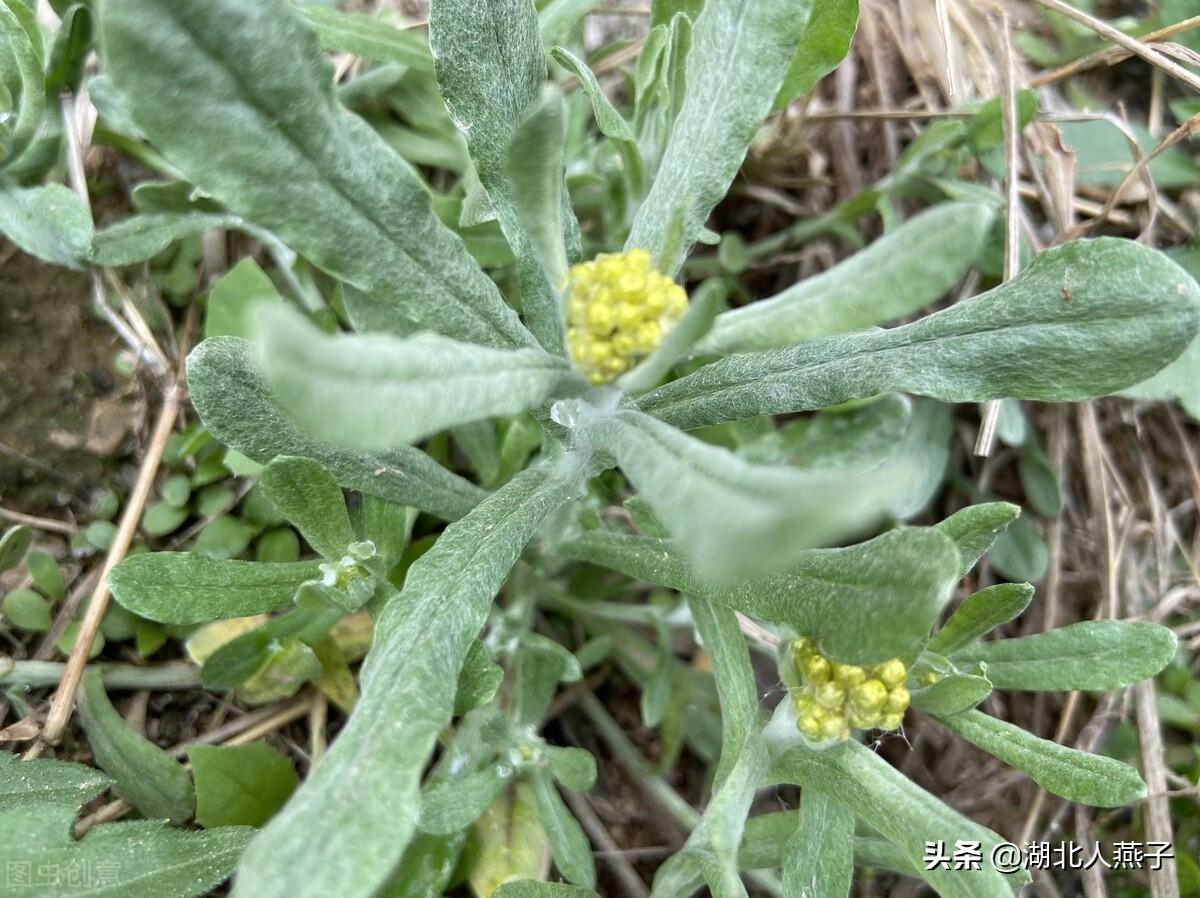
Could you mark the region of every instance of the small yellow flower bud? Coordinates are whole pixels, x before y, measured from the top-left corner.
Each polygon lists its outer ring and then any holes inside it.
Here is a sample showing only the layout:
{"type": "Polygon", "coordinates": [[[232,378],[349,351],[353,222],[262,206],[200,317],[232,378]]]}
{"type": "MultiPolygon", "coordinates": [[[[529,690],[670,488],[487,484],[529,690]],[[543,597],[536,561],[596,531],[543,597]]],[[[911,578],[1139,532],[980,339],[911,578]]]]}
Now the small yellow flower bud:
{"type": "Polygon", "coordinates": [[[898,659],[892,659],[881,664],[876,667],[875,672],[876,677],[881,680],[884,684],[890,687],[902,684],[905,680],[907,675],[907,671],[903,663],[898,659]]]}
{"type": "Polygon", "coordinates": [[[834,664],[832,670],[832,675],[834,680],[837,684],[846,688],[855,686],[863,682],[866,678],[865,671],[860,667],[852,665],[834,664]]]}
{"type": "Polygon", "coordinates": [[[883,706],[888,697],[888,692],[883,683],[876,679],[870,679],[850,689],[850,701],[855,708],[868,713],[876,712],[883,706]]]}
{"type": "Polygon", "coordinates": [[[910,695],[907,689],[903,686],[896,686],[889,693],[886,701],[883,706],[883,710],[888,713],[903,713],[909,705],[910,699],[910,695]]]}
{"type": "Polygon", "coordinates": [[[802,672],[806,680],[813,684],[820,684],[828,681],[831,673],[830,664],[824,657],[818,654],[810,654],[805,657],[802,663],[802,672]]]}
{"type": "Polygon", "coordinates": [[[878,724],[878,728],[885,730],[894,730],[900,728],[903,718],[903,713],[894,713],[882,717],[878,724]]]}
{"type": "Polygon", "coordinates": [[[798,728],[805,737],[813,741],[819,740],[821,736],[822,722],[814,715],[810,714],[799,718],[797,722],[798,728]]]}
{"type": "Polygon", "coordinates": [[[818,703],[824,708],[835,713],[840,714],[847,694],[844,689],[830,681],[815,686],[813,693],[818,703]]]}

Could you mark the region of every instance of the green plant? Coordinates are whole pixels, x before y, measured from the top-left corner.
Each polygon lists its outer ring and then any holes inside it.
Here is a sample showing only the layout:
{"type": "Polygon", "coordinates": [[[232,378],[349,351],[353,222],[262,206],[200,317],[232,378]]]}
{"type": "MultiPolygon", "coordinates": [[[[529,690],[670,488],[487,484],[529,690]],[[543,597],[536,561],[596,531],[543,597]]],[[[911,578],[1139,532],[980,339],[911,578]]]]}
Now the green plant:
{"type": "MultiPolygon", "coordinates": [[[[642,718],[715,761],[711,800],[702,814],[676,806],[692,835],[657,874],[654,895],[744,894],[743,859],[757,851],[765,889],[845,895],[856,863],[923,876],[943,895],[1009,895],[1019,874],[922,869],[925,840],[999,839],[921,790],[859,741],[864,727],[895,728],[910,704],[1070,800],[1115,807],[1141,798],[1145,787],[1132,767],[1050,743],[975,710],[993,689],[1113,690],[1155,674],[1175,655],[1174,635],[1155,625],[1107,620],[993,643],[977,640],[1026,608],[1033,587],[1007,583],[974,593],[938,628],[956,586],[1019,514],[1013,505],[982,501],[931,527],[904,524],[926,508],[946,469],[949,403],[1004,399],[1076,402],[1142,383],[1180,355],[1200,329],[1200,287],[1164,254],[1117,238],[1076,242],[1041,253],[1019,277],[904,326],[877,328],[935,302],[983,257],[996,213],[990,193],[949,186],[930,159],[965,152],[979,131],[935,133],[866,204],[886,210],[905,193],[943,201],[828,273],[755,305],[721,312],[727,284],[717,271],[682,309],[675,281],[729,186],[763,120],[837,64],[853,30],[857,3],[747,0],[659,3],[634,78],[629,119],[606,99],[584,61],[565,47],[550,52],[583,86],[568,99],[548,78],[544,38],[585,4],[520,0],[433,0],[429,45],[377,23],[281,2],[106,0],[99,6],[105,116],[138,155],[196,187],[100,232],[53,187],[10,190],[14,241],[57,262],[116,266],[143,260],[210,226],[246,230],[286,262],[289,246],[320,271],[282,264],[291,303],[246,269],[244,285],[210,297],[209,336],[188,357],[188,387],[209,436],[262,467],[257,488],[321,559],[262,562],[165,551],[128,557],[108,578],[117,602],[146,620],[179,627],[271,614],[202,655],[205,685],[276,697],[343,671],[358,656],[335,634],[366,611],[375,625],[352,714],[329,752],[240,857],[235,896],[442,894],[473,831],[482,846],[468,875],[480,893],[513,876],[537,878],[540,858],[517,857],[511,844],[545,844],[570,888],[511,883],[495,895],[585,895],[596,881],[588,840],[557,789],[589,789],[596,763],[584,750],[550,744],[538,734],[558,687],[609,656],[643,687],[642,718]],[[321,48],[349,50],[437,81],[446,111],[413,105],[411,130],[389,142],[335,94],[321,48]],[[641,582],[686,595],[686,616],[712,662],[721,715],[719,740],[691,731],[677,718],[691,683],[670,650],[668,607],[636,601],[641,582]],[[738,614],[767,624],[790,696],[765,723],[738,614]],[[799,815],[749,817],[755,790],[779,782],[803,786],[799,815]],[[440,135],[413,161],[462,174],[451,194],[434,194],[409,162],[419,133],[440,135]],[[537,611],[577,621],[593,638],[572,652],[537,611]],[[475,483],[436,461],[447,433],[470,461],[475,483]],[[585,238],[569,190],[605,195],[585,238]],[[476,261],[510,272],[507,298],[476,261]],[[811,411],[805,422],[776,427],[769,416],[811,411]],[[600,133],[578,136],[586,101],[600,133]],[[656,646],[633,634],[631,622],[659,634],[656,646]],[[418,511],[428,537],[411,540],[418,511]]],[[[191,492],[186,479],[162,489],[168,531],[191,492]]]]}

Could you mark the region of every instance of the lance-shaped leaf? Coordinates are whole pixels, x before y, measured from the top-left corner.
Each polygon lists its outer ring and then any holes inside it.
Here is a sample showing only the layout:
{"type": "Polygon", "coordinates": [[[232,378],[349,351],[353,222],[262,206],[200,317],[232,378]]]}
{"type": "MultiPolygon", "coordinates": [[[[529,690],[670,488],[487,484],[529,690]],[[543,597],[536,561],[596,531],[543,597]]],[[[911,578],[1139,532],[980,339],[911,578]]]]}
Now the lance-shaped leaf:
{"type": "Polygon", "coordinates": [[[920,214],[881,236],[877,241],[826,272],[803,280],[777,295],[718,315],[712,330],[696,348],[699,353],[722,354],[784,346],[827,335],[858,330],[891,321],[917,311],[940,298],[966,274],[979,255],[995,214],[990,206],[974,203],[945,203],[920,214]]]}
{"type": "Polygon", "coordinates": [[[849,479],[844,468],[798,469],[784,466],[750,464],[723,448],[697,440],[636,411],[625,409],[584,424],[582,429],[616,459],[629,480],[695,563],[709,575],[731,579],[757,572],[788,567],[800,552],[862,531],[882,518],[908,472],[891,465],[869,471],[858,471],[849,479]]]}
{"type": "Polygon", "coordinates": [[[584,61],[565,48],[556,46],[550,52],[555,61],[574,74],[587,95],[591,104],[597,127],[606,136],[614,140],[632,141],[636,138],[632,129],[608,98],[595,75],[584,61]]]}
{"type": "Polygon", "coordinates": [[[280,515],[298,528],[310,546],[325,558],[339,561],[355,537],[342,493],[332,475],[318,462],[303,457],[283,456],[273,460],[261,473],[259,483],[266,497],[280,515]]]}
{"type": "Polygon", "coordinates": [[[987,678],[971,674],[952,673],[929,686],[911,691],[912,706],[927,713],[940,715],[961,713],[979,705],[992,692],[992,684],[987,678]]]}
{"type": "Polygon", "coordinates": [[[403,505],[409,505],[451,521],[462,517],[487,494],[437,463],[422,451],[404,446],[376,453],[356,451],[315,439],[300,428],[278,407],[255,360],[253,345],[232,336],[206,339],[188,357],[188,383],[190,397],[207,429],[222,443],[265,465],[279,455],[303,456],[319,462],[331,471],[341,486],[403,505]]]}
{"type": "Polygon", "coordinates": [[[195,806],[195,794],[190,777],[184,767],[163,750],[131,727],[114,708],[107,697],[99,667],[89,667],[85,673],[78,696],[78,713],[97,764],[113,778],[113,792],[149,819],[166,819],[178,825],[191,819],[195,806]]]}
{"type": "Polygon", "coordinates": [[[1002,841],[995,833],[971,821],[916,785],[871,749],[853,740],[818,751],[800,743],[791,702],[781,702],[768,731],[776,748],[768,781],[792,783],[821,790],[846,806],[900,850],[911,868],[926,870],[923,855],[925,842],[941,840],[953,846],[956,840],[968,839],[982,843],[982,869],[960,870],[929,870],[923,874],[940,895],[950,898],[1011,898],[1013,885],[1029,879],[1023,872],[1010,878],[998,872],[990,863],[991,849],[1002,841]]]}
{"type": "Polygon", "coordinates": [[[514,350],[486,349],[428,333],[402,339],[383,334],[327,335],[286,308],[265,308],[261,311],[263,366],[269,384],[283,408],[320,439],[371,449],[384,449],[418,440],[449,427],[495,416],[516,414],[543,403],[575,378],[565,360],[536,349],[514,350]]]}
{"type": "Polygon", "coordinates": [[[823,652],[842,663],[873,664],[903,654],[926,637],[958,578],[959,555],[952,541],[934,528],[900,528],[858,545],[843,548],[807,550],[788,571],[731,584],[717,584],[699,575],[669,540],[595,532],[560,546],[561,555],[606,566],[632,577],[702,597],[757,618],[782,624],[818,641],[823,652]]]}
{"type": "Polygon", "coordinates": [[[512,779],[513,771],[509,765],[493,763],[455,778],[447,778],[431,785],[422,795],[419,825],[422,832],[440,835],[449,835],[464,829],[484,813],[512,779]]]}
{"type": "Polygon", "coordinates": [[[960,577],[965,576],[991,547],[1007,526],[1020,515],[1020,507],[1003,501],[977,504],[965,507],[939,523],[935,526],[954,540],[958,548],[962,562],[960,577]]]}
{"type": "Polygon", "coordinates": [[[1200,328],[1200,288],[1185,271],[1161,253],[1126,240],[1104,238],[1075,242],[1042,253],[1020,276],[976,297],[912,323],[888,330],[822,338],[788,348],[731,356],[639,398],[637,407],[683,429],[763,415],[812,410],[888,391],[904,391],[956,403],[1006,397],[1052,401],[1075,401],[1104,395],[1143,380],[1177,357],[1200,328]]]}
{"type": "Polygon", "coordinates": [[[542,522],[580,488],[581,474],[568,458],[523,472],[483,502],[474,512],[446,529],[432,548],[409,568],[403,591],[386,604],[377,621],[374,643],[361,673],[362,694],[348,724],[287,806],[261,832],[243,857],[234,891],[237,898],[290,898],[295,895],[336,893],[344,898],[368,898],[385,882],[412,838],[419,813],[419,780],[442,729],[452,716],[458,676],[471,644],[486,619],[492,601],[524,547],[542,522]]]}
{"type": "Polygon", "coordinates": [[[1147,788],[1135,768],[1114,759],[1072,749],[1038,737],[1017,726],[971,709],[959,714],[937,718],[943,726],[1003,761],[1025,772],[1043,788],[1070,801],[1101,807],[1117,807],[1131,803],[1145,796],[1147,788]]]}
{"type": "Polygon", "coordinates": [[[927,650],[944,655],[950,655],[964,648],[995,628],[1019,616],[1032,600],[1034,589],[1031,584],[1002,583],[988,587],[973,594],[963,601],[941,629],[932,637],[927,645],[927,650]]]}
{"type": "Polygon", "coordinates": [[[590,888],[595,886],[595,872],[590,843],[580,824],[565,804],[551,776],[543,769],[535,768],[528,772],[527,777],[533,789],[538,817],[547,835],[555,865],[567,880],[577,885],[590,888]]]}
{"type": "Polygon", "coordinates": [[[295,592],[303,582],[321,576],[318,562],[264,563],[233,560],[219,560],[188,552],[156,552],[129,556],[108,574],[107,581],[115,600],[128,610],[153,621],[172,624],[194,624],[279,610],[291,605],[295,592]]]}
{"type": "Polygon", "coordinates": [[[114,267],[134,264],[149,259],[182,238],[214,228],[224,229],[239,228],[244,223],[238,216],[222,213],[190,212],[158,212],[132,216],[122,220],[97,232],[92,239],[90,261],[97,266],[114,267]]]}
{"type": "Polygon", "coordinates": [[[998,689],[1067,691],[1072,690],[1102,691],[1131,685],[1160,672],[1175,655],[1177,639],[1171,630],[1151,623],[1104,620],[1083,622],[1029,636],[973,644],[953,655],[954,663],[981,663],[986,665],[986,675],[998,689]]]}
{"type": "Polygon", "coordinates": [[[80,765],[40,759],[26,762],[10,752],[0,752],[0,868],[6,871],[4,898],[41,898],[70,895],[91,898],[114,895],[124,898],[200,898],[221,883],[228,875],[253,831],[243,826],[195,832],[174,829],[163,822],[142,820],[95,825],[80,841],[70,835],[81,805],[100,794],[110,784],[106,777],[80,765]],[[78,884],[79,871],[103,871],[103,881],[99,885],[100,873],[78,884]],[[24,878],[21,872],[31,870],[34,874],[24,878]]]}
{"type": "Polygon", "coordinates": [[[626,248],[640,247],[649,250],[659,270],[673,276],[702,229],[711,210],[722,199],[740,167],[751,140],[770,111],[807,25],[807,16],[796,14],[795,4],[786,0],[708,0],[696,20],[686,67],[686,91],[652,188],[635,220],[626,248]]]}
{"type": "Polygon", "coordinates": [[[318,265],[424,328],[490,346],[532,346],[533,339],[458,239],[433,213],[428,192],[417,175],[367,123],[341,108],[334,97],[332,73],[303,14],[286,0],[265,0],[250,5],[234,0],[181,5],[170,0],[115,0],[104,5],[100,17],[102,44],[108,73],[127,101],[133,118],[159,150],[193,182],[235,213],[271,231],[318,265]]]}
{"type": "Polygon", "coordinates": [[[806,788],[803,793],[798,824],[783,857],[783,879],[785,894],[826,898],[840,898],[849,894],[854,871],[854,814],[845,805],[816,788],[806,788]]]}
{"type": "Polygon", "coordinates": [[[535,121],[534,135],[541,130],[543,140],[526,144],[516,170],[509,164],[509,149],[520,128],[537,103],[548,72],[540,36],[537,12],[533,0],[434,0],[430,5],[430,36],[438,82],[450,116],[466,140],[479,180],[486,190],[499,223],[518,260],[523,309],[532,330],[548,351],[562,352],[563,334],[556,294],[558,279],[552,283],[547,276],[566,274],[541,267],[548,261],[545,242],[558,242],[558,252],[549,254],[563,258],[562,233],[530,234],[529,226],[548,228],[558,215],[548,221],[521,214],[518,203],[531,203],[528,197],[518,198],[518,192],[529,192],[531,169],[537,171],[535,188],[557,213],[562,207],[562,119],[535,121]]]}

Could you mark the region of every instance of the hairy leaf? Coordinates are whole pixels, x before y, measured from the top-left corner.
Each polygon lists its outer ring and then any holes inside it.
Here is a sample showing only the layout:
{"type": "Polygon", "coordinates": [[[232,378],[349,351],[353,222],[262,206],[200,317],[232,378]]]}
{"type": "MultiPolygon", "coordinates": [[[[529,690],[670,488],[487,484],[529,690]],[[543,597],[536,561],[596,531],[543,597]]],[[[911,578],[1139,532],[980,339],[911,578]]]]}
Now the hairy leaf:
{"type": "Polygon", "coordinates": [[[1137,771],[1132,767],[1115,759],[1076,750],[1040,738],[1015,725],[970,709],[959,714],[937,718],[946,728],[1005,762],[1024,771],[1043,788],[1070,801],[1102,807],[1116,807],[1129,804],[1146,796],[1146,787],[1137,771]]]}
{"type": "Polygon", "coordinates": [[[318,554],[335,561],[339,561],[355,538],[341,490],[328,470],[318,462],[306,458],[280,455],[270,462],[260,474],[259,483],[265,496],[280,515],[294,525],[318,554]]]}
{"type": "Polygon", "coordinates": [[[900,318],[921,309],[940,298],[964,276],[978,258],[995,215],[991,206],[975,203],[945,203],[920,214],[881,236],[877,241],[826,272],[803,280],[773,297],[719,315],[712,330],[697,347],[698,353],[721,354],[785,346],[823,336],[858,330],[900,318]]]}
{"type": "Polygon", "coordinates": [[[412,447],[400,447],[376,453],[357,452],[308,436],[277,406],[254,359],[254,347],[238,338],[210,338],[199,345],[188,358],[188,385],[191,398],[208,430],[222,443],[265,465],[278,455],[304,456],[319,462],[331,471],[341,486],[404,505],[409,505],[451,521],[462,517],[487,494],[443,467],[423,452],[412,447]]]}
{"type": "Polygon", "coordinates": [[[588,888],[595,886],[595,872],[590,842],[579,823],[565,804],[551,777],[543,770],[535,769],[528,772],[528,778],[533,788],[538,817],[547,835],[555,865],[565,878],[574,884],[588,888]]]}
{"type": "Polygon", "coordinates": [[[1000,502],[991,502],[967,506],[939,523],[935,526],[954,540],[958,548],[962,562],[960,578],[968,573],[979,559],[990,549],[998,537],[1020,514],[1020,508],[1010,503],[1000,502]]]}
{"type": "Polygon", "coordinates": [[[80,722],[88,738],[96,763],[113,778],[112,791],[149,819],[160,818],[181,825],[191,818],[195,807],[195,794],[190,777],[182,765],[127,724],[110,703],[104,688],[99,667],[89,667],[84,676],[77,702],[80,722]]]}
{"type": "Polygon", "coordinates": [[[1176,652],[1176,638],[1171,630],[1151,623],[1108,620],[1083,622],[1030,636],[979,643],[967,647],[954,654],[953,661],[986,664],[986,674],[997,689],[1038,690],[1108,690],[1131,685],[1158,673],[1170,662],[1176,652]]]}
{"type": "MultiPolygon", "coordinates": [[[[34,12],[35,7],[21,2],[0,2],[0,51],[7,57],[1,74],[5,79],[0,85],[8,96],[5,120],[0,131],[0,169],[18,159],[33,140],[44,115],[46,92],[43,77],[43,48],[41,31],[34,12]],[[12,117],[13,105],[17,114],[10,124],[7,120],[12,117]]],[[[0,223],[0,232],[7,232],[7,228],[0,223]]]]}
{"type": "Polygon", "coordinates": [[[977,592],[965,599],[927,645],[927,650],[948,656],[964,648],[995,628],[1019,616],[1029,604],[1034,594],[1034,587],[1028,583],[1020,584],[1005,583],[991,586],[977,592]]]}
{"type": "Polygon", "coordinates": [[[749,464],[723,448],[704,443],[633,410],[623,410],[584,423],[580,429],[613,455],[629,480],[704,574],[727,579],[788,567],[799,554],[813,546],[827,544],[868,528],[886,514],[892,495],[906,472],[885,467],[872,471],[857,471],[851,481],[843,468],[798,468],[749,464]]]}
{"type": "Polygon", "coordinates": [[[542,521],[578,489],[579,474],[565,460],[561,468],[534,467],[517,476],[465,518],[447,528],[433,547],[409,568],[403,591],[386,605],[377,620],[375,640],[361,674],[362,694],[349,723],[285,809],[264,829],[245,854],[233,894],[258,898],[292,898],[295,894],[335,892],[344,898],[366,898],[385,882],[415,832],[420,777],[438,734],[451,717],[459,671],[496,595],[515,561],[542,521]]]}
{"type": "Polygon", "coordinates": [[[97,232],[92,239],[89,259],[93,264],[104,267],[118,267],[145,261],[161,252],[177,240],[212,229],[231,229],[240,227],[243,222],[238,216],[221,213],[192,212],[159,212],[130,216],[97,232]]]}
{"type": "MultiPolygon", "coordinates": [[[[530,224],[550,230],[551,223],[521,213],[519,206],[532,201],[516,194],[530,191],[530,169],[537,169],[538,195],[547,201],[536,206],[558,212],[562,208],[561,111],[556,122],[541,118],[542,146],[526,145],[524,157],[515,160],[521,171],[515,172],[509,163],[510,145],[537,102],[548,73],[534,0],[433,0],[430,6],[430,36],[438,82],[451,117],[466,140],[479,180],[486,190],[499,223],[518,260],[523,305],[530,327],[548,351],[562,353],[563,335],[556,294],[557,282],[547,277],[565,274],[541,266],[551,261],[544,251],[547,238],[558,243],[561,257],[562,233],[537,235],[528,231],[530,224]],[[556,130],[558,149],[553,148],[556,130]]],[[[534,139],[538,128],[525,139],[534,139]]]]}
{"type": "Polygon", "coordinates": [[[803,793],[798,824],[783,858],[783,881],[785,893],[803,898],[840,898],[849,894],[854,868],[854,815],[850,809],[818,788],[806,788],[803,793]]]}
{"type": "Polygon", "coordinates": [[[433,784],[422,794],[419,827],[424,832],[443,835],[451,834],[464,829],[483,814],[498,797],[512,778],[513,770],[506,765],[490,764],[478,770],[467,773],[457,778],[449,778],[433,784]]]}
{"type": "Polygon", "coordinates": [[[1200,328],[1200,290],[1190,276],[1162,254],[1126,240],[1104,238],[1075,242],[1042,253],[1020,276],[970,300],[895,329],[817,339],[791,348],[730,356],[638,399],[638,408],[683,429],[764,415],[810,410],[887,391],[904,391],[956,403],[1006,397],[1051,401],[1074,401],[1105,395],[1147,378],[1179,355],[1200,328]]]}
{"type": "Polygon", "coordinates": [[[796,15],[794,4],[783,0],[707,0],[695,23],[686,70],[686,91],[652,188],[636,218],[626,248],[647,248],[660,271],[674,276],[713,208],[724,196],[742,162],[751,140],[771,109],[807,24],[807,17],[796,15]]]}
{"type": "Polygon", "coordinates": [[[702,597],[754,617],[786,625],[819,642],[823,652],[842,663],[873,664],[901,655],[925,638],[957,581],[958,555],[952,542],[934,528],[898,528],[859,545],[844,548],[808,550],[788,571],[727,585],[713,584],[695,571],[669,540],[594,532],[559,546],[561,555],[610,567],[629,576],[702,597]]]}
{"type": "Polygon", "coordinates": [[[296,589],[306,581],[320,576],[318,562],[264,563],[233,560],[219,560],[188,552],[155,552],[130,556],[115,567],[106,577],[114,599],[129,611],[160,623],[193,624],[278,610],[291,606],[296,589]]]}
{"type": "Polygon", "coordinates": [[[853,740],[818,751],[799,743],[790,702],[781,702],[770,731],[779,730],[779,746],[784,749],[773,758],[770,780],[776,782],[787,782],[818,789],[845,805],[899,849],[913,868],[924,871],[923,857],[925,841],[943,840],[952,846],[956,840],[968,839],[981,842],[983,863],[980,870],[930,870],[924,874],[940,895],[957,898],[1011,898],[1011,885],[1028,879],[1028,874],[1008,878],[996,871],[989,862],[992,847],[1002,841],[996,834],[961,815],[916,785],[871,749],[853,740]]]}
{"type": "Polygon", "coordinates": [[[381,20],[365,15],[342,12],[334,8],[313,4],[302,7],[304,14],[312,25],[322,48],[349,53],[374,62],[401,64],[413,70],[433,73],[433,61],[428,45],[417,30],[396,28],[381,20]]]}
{"type": "Polygon", "coordinates": [[[757,691],[746,642],[731,610],[691,596],[689,603],[699,634],[710,654],[722,709],[722,741],[721,756],[714,781],[714,794],[681,851],[662,865],[655,878],[652,898],[668,898],[690,894],[694,868],[698,867],[715,898],[743,898],[747,894],[739,874],[737,855],[746,819],[757,788],[768,766],[767,752],[760,733],[757,691]]]}
{"type": "MultiPolygon", "coordinates": [[[[59,184],[25,188],[0,184],[0,232],[25,252],[50,263],[72,268],[82,268],[89,254],[92,237],[92,219],[85,206],[74,192],[59,184]]],[[[6,9],[0,2],[0,22],[6,9]]]]}
{"type": "Polygon", "coordinates": [[[159,821],[133,821],[103,824],[93,827],[79,842],[70,834],[81,805],[100,794],[108,785],[107,777],[79,765],[41,759],[21,762],[16,755],[0,751],[0,869],[6,870],[5,898],[46,898],[51,895],[79,898],[200,898],[221,883],[229,874],[253,831],[247,828],[226,828],[201,833],[174,829],[159,821]],[[92,871],[83,884],[77,880],[77,871],[92,871]]]}
{"type": "Polygon", "coordinates": [[[611,103],[599,83],[595,75],[584,61],[564,47],[553,47],[551,54],[555,61],[570,71],[577,77],[591,104],[597,127],[606,136],[614,140],[633,141],[635,136],[631,127],[611,103]]]}
{"type": "Polygon", "coordinates": [[[203,190],[246,219],[268,229],[320,266],[425,328],[489,346],[531,346],[532,338],[460,241],[433,213],[428,193],[416,174],[369,125],[337,105],[328,65],[303,14],[285,0],[265,0],[251,4],[228,0],[183,5],[167,0],[113,0],[101,7],[101,37],[108,74],[126,99],[134,119],[166,157],[203,190]]]}
{"type": "Polygon", "coordinates": [[[973,708],[980,704],[992,692],[992,683],[985,677],[969,674],[953,673],[924,688],[914,689],[911,696],[912,706],[929,714],[956,714],[973,708]]]}
{"type": "Polygon", "coordinates": [[[281,308],[264,310],[263,354],[266,377],[282,407],[319,438],[370,449],[382,449],[419,440],[448,427],[494,416],[516,414],[542,403],[573,377],[565,360],[538,350],[497,350],[473,346],[430,333],[403,339],[381,334],[327,336],[292,312],[281,308]]]}

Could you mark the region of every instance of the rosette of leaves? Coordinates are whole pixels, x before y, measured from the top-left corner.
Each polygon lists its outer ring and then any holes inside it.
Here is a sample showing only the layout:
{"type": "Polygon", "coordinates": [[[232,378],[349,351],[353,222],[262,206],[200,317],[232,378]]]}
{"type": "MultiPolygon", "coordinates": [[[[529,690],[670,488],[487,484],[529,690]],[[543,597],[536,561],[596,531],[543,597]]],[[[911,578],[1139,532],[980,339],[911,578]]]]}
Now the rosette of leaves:
{"type": "MultiPolygon", "coordinates": [[[[720,284],[697,288],[688,311],[652,354],[610,386],[591,387],[566,357],[561,286],[583,243],[564,179],[568,104],[587,102],[630,181],[627,205],[609,225],[675,278],[769,112],[809,87],[844,51],[855,17],[825,17],[782,0],[657,4],[631,121],[610,105],[577,55],[554,52],[585,88],[569,100],[547,78],[546,19],[530,0],[433,0],[427,48],[332,15],[306,15],[285,2],[105,0],[99,11],[101,48],[115,115],[217,208],[133,219],[97,236],[110,265],[217,220],[292,249],[337,283],[342,327],[330,334],[287,307],[263,308],[257,342],[215,336],[189,357],[189,391],[207,429],[225,445],[288,476],[281,509],[328,565],[221,562],[159,553],[130,559],[111,574],[116,600],[147,617],[191,623],[270,612],[324,622],[364,606],[375,615],[375,635],[352,716],[322,760],[242,856],[233,894],[243,897],[441,893],[473,818],[530,787],[557,871],[581,887],[592,885],[590,855],[554,784],[587,786],[586,763],[565,763],[536,734],[551,691],[573,665],[529,627],[546,578],[575,558],[687,593],[697,629],[714,659],[724,730],[712,800],[682,852],[659,872],[656,895],[687,894],[705,880],[716,895],[743,895],[738,854],[755,788],[777,781],[804,785],[798,835],[781,858],[787,883],[821,879],[843,893],[855,859],[857,820],[874,831],[905,870],[925,838],[996,837],[955,814],[854,740],[819,752],[801,741],[786,712],[765,732],[735,611],[804,636],[840,664],[908,661],[914,705],[1069,798],[1118,805],[1141,794],[1134,772],[1038,740],[972,710],[990,687],[1111,689],[1155,673],[1174,645],[1163,629],[1118,623],[975,646],[1012,598],[976,597],[931,641],[929,634],[959,579],[1012,515],[981,505],[934,527],[901,527],[844,548],[826,548],[912,516],[928,502],[945,466],[945,404],[1003,398],[1069,402],[1108,394],[1145,380],[1179,355],[1200,329],[1200,287],[1168,257],[1116,238],[1077,242],[1044,252],[1018,278],[901,327],[875,328],[936,301],[977,261],[994,217],[987,202],[937,206],[827,274],[746,309],[719,313],[720,284]],[[456,216],[380,131],[342,105],[321,49],[367,49],[436,82],[465,148],[456,216]],[[735,451],[749,421],[799,412],[851,413],[870,435],[871,408],[898,439],[797,460],[735,451]],[[400,517],[354,530],[339,489],[450,522],[411,566],[379,547],[404,543],[400,517]],[[585,531],[596,475],[617,467],[660,536],[585,531]],[[520,313],[475,261],[472,228],[491,221],[507,246],[520,313]],[[473,461],[480,484],[450,472],[414,444],[448,431],[473,461]],[[463,714],[442,765],[423,788],[422,775],[453,720],[463,714]],[[492,604],[516,568],[503,615],[492,604]]],[[[942,894],[1009,894],[1012,877],[947,870],[929,875],[942,894]]]]}

